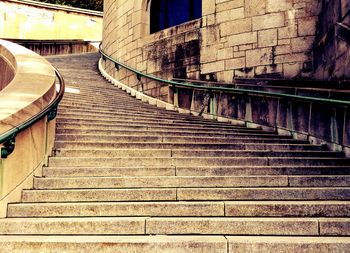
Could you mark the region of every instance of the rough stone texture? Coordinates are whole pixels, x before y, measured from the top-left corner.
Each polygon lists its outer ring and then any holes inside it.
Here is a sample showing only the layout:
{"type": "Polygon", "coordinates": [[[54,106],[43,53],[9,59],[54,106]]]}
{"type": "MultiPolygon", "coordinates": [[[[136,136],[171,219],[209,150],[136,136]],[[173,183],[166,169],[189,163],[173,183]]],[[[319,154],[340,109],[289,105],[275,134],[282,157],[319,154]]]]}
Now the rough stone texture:
{"type": "Polygon", "coordinates": [[[88,252],[111,253],[123,253],[127,252],[140,253],[148,252],[167,253],[227,253],[227,240],[222,236],[209,236],[205,237],[195,236],[122,236],[73,236],[56,236],[52,237],[46,236],[28,236],[24,237],[9,236],[5,237],[0,237],[0,247],[2,251],[15,253],[20,252],[32,253],[41,252],[88,252]]]}
{"type": "MultiPolygon", "coordinates": [[[[168,79],[175,77],[186,78],[206,79],[230,82],[236,77],[267,76],[271,75],[289,78],[300,76],[311,76],[310,70],[303,67],[304,63],[312,60],[310,52],[313,45],[319,11],[319,5],[317,1],[311,3],[309,0],[285,0],[276,2],[271,0],[232,0],[228,1],[210,0],[203,2],[202,13],[202,19],[190,22],[158,32],[154,34],[149,35],[149,7],[145,1],[116,1],[108,0],[105,4],[105,8],[103,40],[103,49],[111,56],[139,70],[168,79]],[[280,51],[276,48],[283,45],[297,50],[280,51]],[[292,71],[288,68],[291,64],[295,67],[292,71]],[[252,50],[260,51],[252,54],[252,50]],[[294,57],[295,52],[301,53],[294,57]]],[[[113,64],[105,63],[105,67],[108,73],[131,86],[135,86],[135,79],[125,72],[114,73],[113,64]]],[[[155,89],[155,83],[145,81],[144,86],[151,90],[148,94],[152,93],[164,100],[171,101],[171,96],[165,91],[161,93],[155,89]]]]}
{"type": "MultiPolygon", "coordinates": [[[[316,47],[314,51],[315,57],[314,61],[316,73],[316,77],[322,79],[350,79],[350,29],[349,31],[350,24],[350,3],[346,0],[331,0],[329,1],[323,1],[322,11],[319,16],[320,21],[317,26],[318,33],[316,40],[316,47]]],[[[304,34],[311,30],[312,32],[312,20],[306,19],[303,25],[299,25],[299,34],[304,34]]]]}
{"type": "Polygon", "coordinates": [[[153,234],[229,234],[227,235],[233,234],[240,235],[244,234],[257,235],[277,235],[318,235],[318,221],[315,219],[296,219],[290,218],[286,219],[274,218],[203,218],[199,219],[193,218],[151,218],[146,221],[146,233],[153,234]]]}
{"type": "Polygon", "coordinates": [[[251,252],[249,253],[268,252],[278,252],[282,253],[299,252],[348,252],[350,249],[350,238],[345,238],[323,237],[322,238],[312,237],[305,238],[305,237],[261,237],[242,237],[238,236],[236,237],[231,236],[227,237],[229,242],[229,252],[242,253],[251,252]]]}

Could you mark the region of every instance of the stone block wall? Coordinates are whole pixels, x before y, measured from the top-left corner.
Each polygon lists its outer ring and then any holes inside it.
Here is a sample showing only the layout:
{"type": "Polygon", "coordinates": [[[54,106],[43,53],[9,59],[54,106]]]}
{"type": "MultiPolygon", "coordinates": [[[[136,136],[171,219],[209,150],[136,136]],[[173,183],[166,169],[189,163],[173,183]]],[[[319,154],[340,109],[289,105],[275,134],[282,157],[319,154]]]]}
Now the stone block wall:
{"type": "MultiPolygon", "coordinates": [[[[203,0],[202,6],[202,18],[152,34],[149,31],[150,24],[149,9],[151,0],[105,0],[104,12],[103,42],[102,46],[108,55],[140,71],[168,79],[176,77],[183,78],[211,80],[230,82],[237,77],[273,77],[284,78],[311,77],[313,72],[313,64],[312,51],[315,39],[317,22],[320,8],[320,0],[203,0]]],[[[149,90],[156,89],[156,84],[144,80],[141,86],[137,78],[126,71],[117,71],[112,63],[107,60],[105,67],[108,73],[123,82],[139,89],[149,90]]]]}
{"type": "Polygon", "coordinates": [[[315,70],[315,76],[319,79],[350,79],[350,0],[323,0],[322,9],[319,19],[320,21],[317,28],[318,32],[316,40],[316,45],[314,53],[315,70]]]}
{"type": "Polygon", "coordinates": [[[284,78],[309,77],[312,73],[312,49],[316,31],[317,16],[319,12],[319,1],[315,0],[207,0],[202,3],[208,8],[203,8],[203,26],[202,30],[203,38],[201,49],[201,74],[216,73],[218,81],[231,81],[236,77],[275,77],[284,78]]]}

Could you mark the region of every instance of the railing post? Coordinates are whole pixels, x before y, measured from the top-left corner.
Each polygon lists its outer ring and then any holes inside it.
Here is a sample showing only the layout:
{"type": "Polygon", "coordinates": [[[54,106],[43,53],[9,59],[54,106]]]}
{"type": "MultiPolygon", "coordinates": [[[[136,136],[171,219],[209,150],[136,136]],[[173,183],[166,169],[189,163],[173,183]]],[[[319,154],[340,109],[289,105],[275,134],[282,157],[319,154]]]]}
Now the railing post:
{"type": "Polygon", "coordinates": [[[173,100],[174,107],[177,108],[179,107],[179,92],[178,88],[177,88],[174,86],[172,86],[174,99],[173,100]]]}
{"type": "Polygon", "coordinates": [[[211,117],[212,119],[216,119],[217,117],[217,106],[216,97],[214,93],[212,92],[210,92],[210,111],[211,117]]]}
{"type": "Polygon", "coordinates": [[[287,129],[289,129],[291,133],[291,134],[294,138],[294,132],[293,115],[293,104],[290,100],[288,103],[288,106],[286,114],[286,119],[287,129]]]}
{"type": "Polygon", "coordinates": [[[338,144],[339,136],[338,130],[337,117],[337,113],[336,108],[332,108],[331,120],[330,124],[331,132],[331,139],[332,143],[338,144]]]}
{"type": "Polygon", "coordinates": [[[245,121],[248,128],[250,124],[251,123],[253,122],[252,112],[251,97],[251,96],[247,95],[246,109],[245,112],[245,121]]]}

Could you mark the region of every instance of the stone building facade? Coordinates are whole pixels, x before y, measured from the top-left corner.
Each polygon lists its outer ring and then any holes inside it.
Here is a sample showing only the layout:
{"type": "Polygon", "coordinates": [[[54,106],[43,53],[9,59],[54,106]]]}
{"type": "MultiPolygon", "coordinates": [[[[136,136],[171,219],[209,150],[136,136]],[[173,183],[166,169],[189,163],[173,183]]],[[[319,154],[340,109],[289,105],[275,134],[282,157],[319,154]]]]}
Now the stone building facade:
{"type": "MultiPolygon", "coordinates": [[[[151,13],[153,0],[105,0],[104,10],[103,49],[112,57],[136,69],[168,79],[174,77],[194,79],[213,79],[219,81],[231,82],[235,77],[275,77],[282,78],[311,77],[313,70],[313,46],[317,29],[317,23],[322,1],[311,0],[202,0],[201,17],[167,29],[151,34],[151,13]]],[[[112,67],[108,72],[113,73],[112,67]]]]}

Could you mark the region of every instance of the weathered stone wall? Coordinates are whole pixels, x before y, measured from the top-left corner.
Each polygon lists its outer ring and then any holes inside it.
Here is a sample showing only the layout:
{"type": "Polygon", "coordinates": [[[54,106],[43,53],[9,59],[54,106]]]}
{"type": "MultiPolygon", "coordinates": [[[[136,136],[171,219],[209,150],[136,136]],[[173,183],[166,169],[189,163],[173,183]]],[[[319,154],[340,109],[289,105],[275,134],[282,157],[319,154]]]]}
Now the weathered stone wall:
{"type": "Polygon", "coordinates": [[[289,78],[301,76],[310,76],[312,72],[311,57],[311,51],[315,37],[317,17],[319,10],[319,4],[317,0],[235,0],[230,1],[222,0],[207,0],[203,10],[203,42],[201,48],[201,74],[217,73],[217,80],[228,81],[235,77],[275,76],[289,78]]]}
{"type": "Polygon", "coordinates": [[[350,79],[350,4],[350,0],[323,0],[322,10],[319,19],[320,21],[317,28],[318,32],[316,45],[314,54],[315,54],[314,62],[316,71],[315,76],[319,79],[350,79]]]}
{"type": "Polygon", "coordinates": [[[9,39],[41,39],[45,40],[82,39],[93,41],[100,41],[102,37],[102,13],[100,12],[86,10],[64,6],[50,4],[27,0],[0,0],[0,38],[9,39]]]}
{"type": "MultiPolygon", "coordinates": [[[[136,69],[168,79],[175,77],[188,78],[207,79],[230,82],[236,77],[267,77],[271,76],[285,78],[310,77],[313,71],[312,58],[312,50],[316,32],[316,24],[321,4],[316,0],[203,0],[202,19],[196,20],[149,35],[149,0],[105,0],[103,38],[103,48],[110,56],[123,62],[136,69]]],[[[122,71],[117,72],[111,63],[107,62],[107,71],[120,80],[135,86],[136,78],[122,71]]]]}

